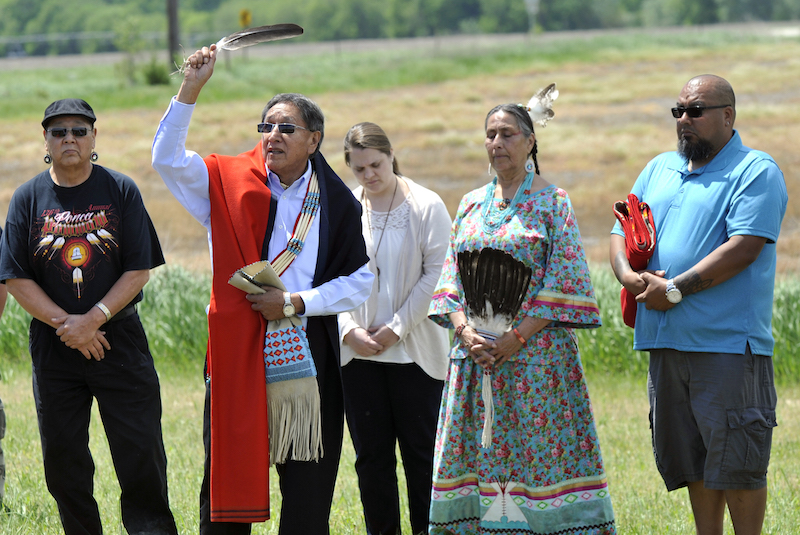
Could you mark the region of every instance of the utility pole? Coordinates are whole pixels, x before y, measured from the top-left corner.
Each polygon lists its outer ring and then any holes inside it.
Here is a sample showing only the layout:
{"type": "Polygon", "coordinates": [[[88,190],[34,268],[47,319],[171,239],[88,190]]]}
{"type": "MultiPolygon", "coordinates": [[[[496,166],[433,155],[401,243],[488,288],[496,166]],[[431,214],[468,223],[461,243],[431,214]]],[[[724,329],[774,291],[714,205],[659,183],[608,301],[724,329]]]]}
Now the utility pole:
{"type": "Polygon", "coordinates": [[[529,31],[534,34],[536,30],[536,20],[539,9],[540,0],[524,0],[525,6],[528,13],[529,27],[529,31]]]}
{"type": "Polygon", "coordinates": [[[179,55],[179,33],[178,10],[178,0],[167,0],[168,34],[169,64],[171,70],[174,66],[175,62],[179,55]]]}

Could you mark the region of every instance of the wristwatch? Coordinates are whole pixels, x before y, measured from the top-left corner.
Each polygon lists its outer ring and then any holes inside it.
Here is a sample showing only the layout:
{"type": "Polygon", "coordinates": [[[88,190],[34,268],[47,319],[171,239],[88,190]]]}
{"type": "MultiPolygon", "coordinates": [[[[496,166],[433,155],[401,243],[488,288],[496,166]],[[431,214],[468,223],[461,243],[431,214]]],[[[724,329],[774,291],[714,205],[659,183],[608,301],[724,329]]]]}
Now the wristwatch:
{"type": "Polygon", "coordinates": [[[295,315],[296,311],[294,306],[291,301],[291,294],[288,292],[284,292],[284,303],[282,311],[283,311],[285,317],[290,317],[295,315]]]}
{"type": "Polygon", "coordinates": [[[676,287],[674,283],[674,279],[669,279],[666,284],[666,297],[669,302],[673,304],[677,304],[681,302],[683,296],[680,290],[676,287]]]}

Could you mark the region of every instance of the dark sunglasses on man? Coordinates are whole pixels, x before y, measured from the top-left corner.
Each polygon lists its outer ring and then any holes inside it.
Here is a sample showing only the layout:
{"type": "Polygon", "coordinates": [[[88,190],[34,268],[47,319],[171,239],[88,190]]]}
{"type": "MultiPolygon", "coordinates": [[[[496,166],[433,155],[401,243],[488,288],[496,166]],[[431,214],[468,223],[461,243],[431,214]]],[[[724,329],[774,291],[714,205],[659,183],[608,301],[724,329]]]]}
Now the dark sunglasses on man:
{"type": "Polygon", "coordinates": [[[295,129],[299,129],[308,130],[308,128],[293,124],[289,123],[283,123],[279,124],[271,123],[258,123],[258,133],[270,133],[277,126],[279,133],[284,134],[291,134],[295,132],[295,129]]]}
{"type": "Polygon", "coordinates": [[[685,112],[689,118],[700,118],[703,114],[704,110],[711,109],[715,109],[724,108],[731,105],[724,104],[726,105],[704,106],[698,106],[686,107],[680,106],[671,108],[671,111],[674,118],[678,119],[682,117],[685,112]]]}
{"type": "Polygon", "coordinates": [[[83,137],[87,135],[89,130],[87,127],[74,127],[70,129],[66,128],[53,128],[46,131],[53,137],[58,138],[66,137],[68,131],[70,131],[74,137],[83,137]]]}

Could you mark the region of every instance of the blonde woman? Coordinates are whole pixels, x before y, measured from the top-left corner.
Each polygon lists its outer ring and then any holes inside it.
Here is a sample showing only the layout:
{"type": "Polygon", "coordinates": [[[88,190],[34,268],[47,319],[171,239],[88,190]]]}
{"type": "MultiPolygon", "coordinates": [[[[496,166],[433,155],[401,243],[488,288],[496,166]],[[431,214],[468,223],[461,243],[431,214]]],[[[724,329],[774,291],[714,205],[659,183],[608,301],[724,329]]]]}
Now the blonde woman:
{"type": "Polygon", "coordinates": [[[396,474],[395,447],[399,443],[408,486],[408,497],[413,534],[427,533],[434,446],[438,411],[447,364],[448,332],[427,318],[427,312],[446,252],[451,221],[443,201],[437,194],[401,175],[392,147],[384,131],[374,123],[359,123],[351,128],[344,141],[345,160],[360,185],[353,192],[363,205],[362,228],[370,259],[369,266],[375,277],[370,297],[361,307],[339,316],[346,416],[356,452],[356,466],[367,529],[371,535],[400,533],[400,513],[396,474]]]}

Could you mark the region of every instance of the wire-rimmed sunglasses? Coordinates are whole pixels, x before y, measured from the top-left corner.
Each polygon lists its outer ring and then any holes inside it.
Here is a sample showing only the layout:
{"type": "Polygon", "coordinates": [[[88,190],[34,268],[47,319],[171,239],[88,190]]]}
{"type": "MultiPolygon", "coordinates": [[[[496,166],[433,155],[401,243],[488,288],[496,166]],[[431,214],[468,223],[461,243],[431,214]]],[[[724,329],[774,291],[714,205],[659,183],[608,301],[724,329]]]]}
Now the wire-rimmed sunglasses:
{"type": "Polygon", "coordinates": [[[732,105],[724,104],[725,105],[705,106],[696,106],[686,107],[680,106],[671,108],[671,111],[674,118],[678,119],[682,117],[685,112],[689,118],[700,118],[703,114],[704,110],[724,108],[732,105]]]}
{"type": "Polygon", "coordinates": [[[89,130],[87,127],[75,127],[71,128],[52,128],[46,131],[53,137],[57,138],[61,138],[66,137],[68,131],[70,131],[74,137],[84,137],[88,134],[89,130]]]}
{"type": "Polygon", "coordinates": [[[310,130],[308,128],[293,124],[289,123],[282,123],[278,124],[274,123],[258,123],[258,133],[270,133],[277,126],[279,133],[284,134],[290,134],[294,133],[296,129],[310,130]]]}

